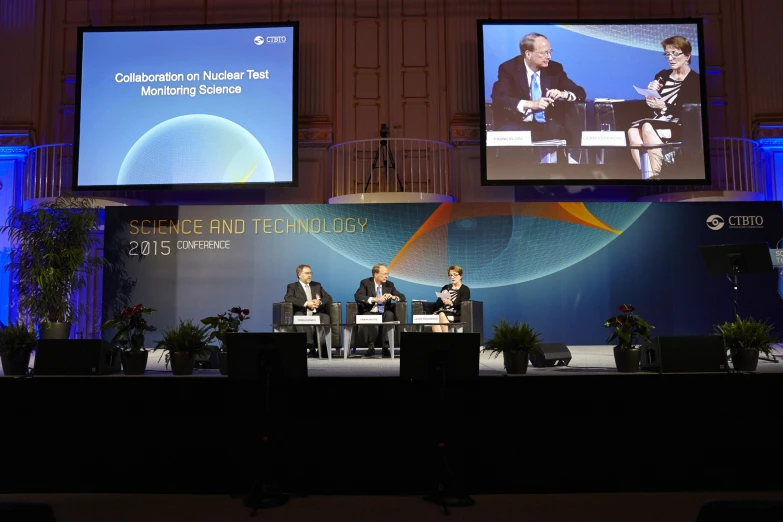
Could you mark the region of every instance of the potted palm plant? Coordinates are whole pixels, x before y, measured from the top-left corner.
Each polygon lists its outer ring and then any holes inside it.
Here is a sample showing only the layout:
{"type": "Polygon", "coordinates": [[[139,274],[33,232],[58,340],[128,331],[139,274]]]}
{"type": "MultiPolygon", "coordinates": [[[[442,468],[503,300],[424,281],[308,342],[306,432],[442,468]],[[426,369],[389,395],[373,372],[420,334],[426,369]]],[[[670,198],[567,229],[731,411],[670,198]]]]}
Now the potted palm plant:
{"type": "Polygon", "coordinates": [[[241,326],[242,322],[249,318],[250,310],[246,308],[242,308],[237,306],[230,309],[226,312],[213,316],[207,317],[201,320],[201,323],[212,329],[208,337],[208,341],[213,341],[217,339],[219,343],[219,366],[221,375],[227,375],[228,371],[228,356],[226,348],[226,337],[228,333],[237,333],[240,331],[247,332],[241,326]]]}
{"type": "Polygon", "coordinates": [[[177,375],[190,375],[193,371],[195,356],[207,353],[209,327],[196,325],[191,318],[186,321],[180,320],[177,326],[164,331],[162,339],[157,344],[157,348],[165,350],[161,358],[165,355],[166,368],[171,362],[172,374],[177,375]]]}
{"type": "Polygon", "coordinates": [[[116,333],[109,342],[113,345],[119,346],[120,350],[124,375],[144,375],[148,360],[148,353],[145,347],[145,332],[157,331],[155,327],[149,324],[143,315],[155,313],[156,309],[145,307],[140,303],[132,307],[127,306],[122,310],[115,314],[113,318],[103,324],[102,329],[107,330],[115,329],[116,333]]]}
{"type": "Polygon", "coordinates": [[[37,341],[35,330],[22,322],[16,324],[12,324],[0,330],[0,361],[2,365],[4,375],[11,376],[26,375],[28,369],[30,356],[32,351],[36,346],[37,341]]]}
{"type": "Polygon", "coordinates": [[[69,338],[71,324],[78,312],[71,295],[85,286],[88,276],[105,263],[102,257],[94,255],[94,249],[99,243],[99,209],[94,208],[92,199],[65,195],[38,205],[27,211],[14,207],[10,207],[5,226],[0,227],[0,232],[7,233],[13,246],[6,269],[11,271],[18,292],[20,309],[38,324],[41,338],[69,338]]]}
{"type": "Polygon", "coordinates": [[[504,366],[508,375],[517,375],[526,374],[529,360],[530,353],[540,351],[540,333],[537,332],[526,323],[515,322],[511,324],[501,318],[499,324],[492,326],[493,337],[485,342],[484,351],[490,352],[492,356],[497,357],[502,353],[504,360],[504,366]]]}
{"type": "Polygon", "coordinates": [[[724,338],[726,347],[730,352],[733,366],[736,371],[756,371],[760,353],[764,353],[765,356],[774,358],[772,347],[777,341],[771,334],[773,326],[765,321],[759,321],[749,317],[744,319],[736,315],[736,320],[716,326],[716,333],[724,338]]]}
{"type": "Polygon", "coordinates": [[[640,353],[639,346],[640,341],[650,343],[650,332],[654,327],[634,313],[635,309],[632,305],[623,305],[619,306],[620,313],[606,320],[604,324],[604,328],[611,328],[612,332],[606,339],[607,343],[617,342],[613,350],[617,371],[625,373],[639,372],[640,353]]]}

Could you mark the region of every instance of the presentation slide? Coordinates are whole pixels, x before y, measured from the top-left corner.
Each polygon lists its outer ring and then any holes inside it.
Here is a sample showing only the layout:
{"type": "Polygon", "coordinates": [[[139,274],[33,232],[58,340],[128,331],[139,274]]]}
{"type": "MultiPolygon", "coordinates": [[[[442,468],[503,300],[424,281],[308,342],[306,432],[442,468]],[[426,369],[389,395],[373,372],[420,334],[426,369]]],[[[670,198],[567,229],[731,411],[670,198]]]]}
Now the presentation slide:
{"type": "Polygon", "coordinates": [[[80,42],[74,187],[78,189],[102,189],[202,187],[263,184],[296,185],[296,51],[297,23],[233,27],[116,29],[112,28],[86,28],[79,31],[80,42]]]}
{"type": "Polygon", "coordinates": [[[625,21],[608,23],[523,23],[516,21],[478,20],[479,41],[482,148],[482,183],[489,185],[522,184],[588,184],[709,183],[708,147],[703,57],[700,19],[665,21],[625,21]]]}

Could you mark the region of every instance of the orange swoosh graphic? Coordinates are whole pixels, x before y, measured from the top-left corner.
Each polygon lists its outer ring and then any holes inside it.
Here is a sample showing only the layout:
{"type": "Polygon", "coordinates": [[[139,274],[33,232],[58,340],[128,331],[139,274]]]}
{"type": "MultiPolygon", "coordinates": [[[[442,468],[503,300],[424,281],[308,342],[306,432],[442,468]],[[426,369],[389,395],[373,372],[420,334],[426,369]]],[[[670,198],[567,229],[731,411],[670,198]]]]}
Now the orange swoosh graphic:
{"type": "Polygon", "coordinates": [[[462,219],[492,216],[527,216],[566,222],[598,229],[619,235],[621,231],[611,228],[589,212],[584,203],[579,202],[571,203],[567,202],[559,203],[496,203],[462,204],[456,206],[452,203],[442,203],[410,238],[389,264],[389,271],[403,257],[405,253],[419,238],[437,228],[462,219]]]}

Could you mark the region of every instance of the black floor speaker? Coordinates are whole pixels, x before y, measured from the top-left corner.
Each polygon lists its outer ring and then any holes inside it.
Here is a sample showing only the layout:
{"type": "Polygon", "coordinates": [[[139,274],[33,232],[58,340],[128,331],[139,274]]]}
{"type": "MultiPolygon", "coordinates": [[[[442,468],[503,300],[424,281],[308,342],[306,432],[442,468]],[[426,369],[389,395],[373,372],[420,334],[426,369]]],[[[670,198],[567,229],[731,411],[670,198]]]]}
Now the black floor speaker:
{"type": "Polygon", "coordinates": [[[685,336],[657,337],[653,338],[651,343],[642,346],[641,353],[640,370],[662,373],[723,373],[728,372],[728,365],[725,345],[722,337],[716,336],[685,336]]]}
{"type": "Polygon", "coordinates": [[[35,354],[34,367],[35,376],[44,375],[102,375],[121,372],[121,359],[119,350],[102,340],[74,339],[40,339],[38,343],[35,354]]]}
{"type": "Polygon", "coordinates": [[[542,343],[540,346],[540,352],[531,352],[529,355],[529,360],[533,367],[537,368],[559,366],[567,366],[572,358],[570,351],[564,343],[542,343]]]}

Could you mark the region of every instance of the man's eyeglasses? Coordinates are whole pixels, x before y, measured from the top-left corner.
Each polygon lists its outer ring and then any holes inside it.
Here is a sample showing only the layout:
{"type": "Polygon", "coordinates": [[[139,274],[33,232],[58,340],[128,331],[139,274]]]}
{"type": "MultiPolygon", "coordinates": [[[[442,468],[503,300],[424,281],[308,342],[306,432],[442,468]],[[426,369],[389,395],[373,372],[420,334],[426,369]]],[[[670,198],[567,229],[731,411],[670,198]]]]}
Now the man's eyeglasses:
{"type": "Polygon", "coordinates": [[[551,57],[552,55],[552,50],[547,50],[549,51],[531,51],[534,53],[539,55],[540,56],[544,57],[548,56],[551,57]]]}
{"type": "Polygon", "coordinates": [[[674,58],[678,58],[684,54],[683,52],[666,52],[662,54],[664,55],[663,56],[667,58],[673,57],[674,58]]]}

